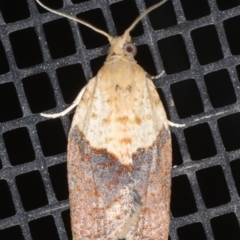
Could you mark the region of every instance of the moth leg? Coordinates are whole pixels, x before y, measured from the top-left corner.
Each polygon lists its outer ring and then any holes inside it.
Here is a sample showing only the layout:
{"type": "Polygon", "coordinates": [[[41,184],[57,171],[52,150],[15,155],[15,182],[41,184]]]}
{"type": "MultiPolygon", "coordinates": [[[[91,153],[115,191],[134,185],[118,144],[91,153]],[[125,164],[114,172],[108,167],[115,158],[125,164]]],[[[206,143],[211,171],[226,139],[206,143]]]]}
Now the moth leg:
{"type": "Polygon", "coordinates": [[[150,74],[146,73],[147,77],[151,79],[152,80],[154,80],[159,78],[164,75],[165,71],[163,69],[160,73],[155,76],[151,76],[150,74]]]}
{"type": "Polygon", "coordinates": [[[63,116],[64,116],[80,103],[80,102],[85,91],[86,87],[82,88],[82,89],[74,101],[69,107],[61,112],[53,114],[50,114],[40,113],[41,116],[49,118],[57,118],[63,116]]]}
{"type": "Polygon", "coordinates": [[[168,120],[167,122],[169,126],[173,127],[177,127],[178,128],[179,127],[183,127],[187,125],[185,124],[180,124],[172,122],[168,120]]]}

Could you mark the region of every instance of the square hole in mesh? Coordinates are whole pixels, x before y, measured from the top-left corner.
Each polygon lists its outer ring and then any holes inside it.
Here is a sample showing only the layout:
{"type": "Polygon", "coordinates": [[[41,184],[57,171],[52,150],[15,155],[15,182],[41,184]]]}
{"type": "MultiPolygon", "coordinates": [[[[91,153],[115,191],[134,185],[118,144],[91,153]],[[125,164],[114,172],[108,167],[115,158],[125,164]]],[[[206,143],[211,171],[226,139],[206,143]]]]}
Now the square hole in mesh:
{"type": "Polygon", "coordinates": [[[221,60],[223,58],[223,54],[221,48],[216,29],[214,25],[208,25],[210,26],[203,27],[196,29],[191,32],[191,35],[198,59],[201,65],[207,64],[221,60]]]}
{"type": "Polygon", "coordinates": [[[217,153],[213,137],[210,129],[208,124],[207,123],[203,123],[203,124],[196,125],[192,127],[190,127],[184,130],[184,134],[189,152],[192,160],[199,160],[210,157],[215,156],[217,153]]]}
{"type": "Polygon", "coordinates": [[[1,62],[0,67],[0,75],[9,72],[9,67],[8,62],[6,56],[6,54],[2,43],[0,40],[0,64],[1,62]]]}
{"type": "Polygon", "coordinates": [[[71,104],[75,99],[79,93],[82,88],[86,85],[86,81],[85,77],[81,64],[73,64],[75,65],[71,65],[59,68],[56,71],[58,79],[63,96],[65,102],[69,104],[71,104]]]}
{"type": "MultiPolygon", "coordinates": [[[[83,41],[87,49],[91,49],[103,46],[109,44],[108,39],[104,36],[85,26],[81,24],[78,24],[81,34],[83,41]]],[[[77,17],[85,21],[90,23],[96,27],[106,32],[108,32],[107,26],[102,12],[101,9],[96,9],[84,12],[78,14],[77,17]]]]}
{"type": "Polygon", "coordinates": [[[237,188],[238,194],[240,197],[240,173],[239,175],[240,171],[240,159],[239,159],[232,161],[230,164],[231,169],[232,173],[236,188],[237,188]]]}
{"type": "Polygon", "coordinates": [[[29,222],[30,231],[31,233],[32,239],[37,240],[49,239],[54,240],[58,240],[60,239],[58,235],[57,229],[55,224],[54,219],[52,216],[47,216],[42,218],[34,220],[29,222]]]}
{"type": "Polygon", "coordinates": [[[215,167],[211,167],[197,171],[196,174],[201,193],[206,206],[208,208],[216,207],[227,203],[230,201],[230,197],[224,174],[222,169],[221,166],[213,166],[215,167]]]}
{"type": "Polygon", "coordinates": [[[48,45],[51,56],[54,59],[60,58],[75,54],[76,53],[76,49],[75,44],[69,22],[67,19],[64,18],[56,20],[43,24],[43,27],[48,45]]]}
{"type": "Polygon", "coordinates": [[[48,168],[49,173],[50,177],[53,187],[57,200],[59,201],[68,199],[68,195],[69,195],[68,191],[67,174],[67,169],[66,162],[64,163],[58,164],[48,168]]]}
{"type": "MultiPolygon", "coordinates": [[[[154,30],[158,30],[163,29],[176,25],[177,23],[176,17],[173,6],[172,1],[168,1],[163,5],[159,7],[153,11],[149,13],[149,17],[152,25],[152,27],[154,30]]],[[[146,7],[148,8],[159,2],[159,0],[145,0],[146,7]]]]}
{"type": "Polygon", "coordinates": [[[189,79],[176,83],[175,83],[170,86],[172,95],[173,97],[177,112],[180,118],[185,118],[202,113],[204,110],[201,98],[198,87],[194,79],[189,79]]]}
{"type": "MultiPolygon", "coordinates": [[[[122,35],[124,32],[133,22],[139,15],[140,14],[137,8],[135,1],[122,1],[110,5],[110,9],[112,13],[113,20],[115,24],[117,31],[118,35],[122,35]]],[[[131,32],[131,36],[134,37],[138,36],[143,34],[143,29],[142,24],[140,21],[136,26],[131,32]]]]}
{"type": "Polygon", "coordinates": [[[32,113],[36,113],[43,112],[56,107],[56,103],[54,97],[54,93],[48,75],[45,73],[42,73],[34,75],[22,79],[22,81],[25,93],[32,113]]]}
{"type": "Polygon", "coordinates": [[[0,1],[0,7],[3,18],[6,23],[10,23],[22,20],[27,18],[30,17],[30,14],[28,6],[26,0],[9,0],[5,1],[0,1]]]}
{"type": "Polygon", "coordinates": [[[8,182],[4,180],[0,180],[0,190],[1,194],[0,201],[0,219],[2,219],[10,217],[16,214],[15,210],[14,204],[13,202],[11,193],[9,187],[7,183],[8,182]]]}
{"type": "Polygon", "coordinates": [[[239,240],[240,238],[240,232],[238,220],[234,213],[227,213],[229,214],[222,215],[211,219],[210,221],[213,232],[215,238],[213,239],[218,240],[223,240],[227,239],[232,240],[239,240]]]}
{"type": "Polygon", "coordinates": [[[42,207],[47,205],[48,204],[48,200],[46,194],[43,182],[40,174],[39,171],[35,171],[16,176],[16,182],[17,186],[22,202],[23,206],[26,211],[28,211],[42,207]]]}
{"type": "Polygon", "coordinates": [[[25,68],[42,63],[43,59],[39,43],[38,41],[38,37],[33,27],[32,27],[25,29],[16,31],[9,34],[10,41],[12,46],[13,52],[16,62],[17,65],[19,69],[25,68]]]}
{"type": "Polygon", "coordinates": [[[172,180],[172,186],[171,203],[170,201],[172,215],[175,217],[180,217],[188,215],[196,212],[197,210],[194,197],[193,194],[189,181],[186,175],[180,175],[182,176],[174,177],[172,180]]]}
{"type": "Polygon", "coordinates": [[[55,119],[53,120],[49,120],[38,123],[36,126],[40,142],[44,156],[50,156],[60,154],[66,152],[67,141],[62,124],[61,120],[59,119],[55,119]]]}
{"type": "Polygon", "coordinates": [[[106,60],[107,55],[106,57],[106,55],[102,56],[101,56],[97,58],[91,60],[90,63],[91,68],[93,73],[93,76],[97,76],[96,75],[100,69],[103,65],[106,60]]]}
{"type": "Polygon", "coordinates": [[[226,150],[227,151],[231,151],[235,150],[240,149],[240,143],[239,139],[240,133],[240,124],[239,126],[240,118],[240,113],[236,113],[238,114],[232,114],[225,117],[219,119],[218,122],[218,126],[223,143],[226,150]]]}
{"type": "Polygon", "coordinates": [[[34,150],[32,146],[31,140],[27,128],[18,128],[11,131],[5,132],[3,135],[3,137],[7,151],[9,158],[10,161],[13,166],[29,162],[35,160],[35,155],[34,150]]]}
{"type": "Polygon", "coordinates": [[[232,82],[227,69],[223,69],[215,72],[210,73],[204,76],[205,83],[207,87],[208,94],[213,107],[216,108],[222,107],[235,103],[237,99],[235,94],[232,82]]]}
{"type": "Polygon", "coordinates": [[[3,229],[0,230],[0,239],[5,240],[25,240],[25,238],[23,236],[20,226],[16,226],[12,227],[3,229]]]}
{"type": "Polygon", "coordinates": [[[177,165],[181,165],[183,161],[178,142],[176,137],[175,134],[171,133],[172,145],[172,152],[173,166],[177,165]]]}
{"type": "Polygon", "coordinates": [[[175,35],[158,41],[158,46],[163,62],[164,68],[167,74],[172,74],[183,71],[187,70],[190,68],[190,64],[187,52],[186,51],[185,45],[181,35],[175,35]]]}
{"type": "Polygon", "coordinates": [[[191,239],[198,240],[207,240],[202,224],[198,222],[199,223],[195,223],[178,228],[177,231],[179,239],[180,240],[193,240],[191,239]]]}
{"type": "MultiPolygon", "coordinates": [[[[63,7],[63,0],[56,0],[52,1],[46,0],[41,0],[42,3],[46,5],[46,6],[51,8],[54,9],[58,9],[63,7]]],[[[50,12],[48,11],[40,6],[40,5],[36,3],[38,9],[40,13],[41,13],[50,12]]]]}
{"type": "Polygon", "coordinates": [[[240,16],[236,16],[238,17],[231,18],[227,20],[226,19],[223,23],[227,39],[231,52],[234,55],[239,55],[240,53],[240,44],[239,46],[240,38],[240,34],[239,36],[240,28],[240,16]]]}
{"type": "Polygon", "coordinates": [[[70,210],[69,209],[64,211],[61,213],[61,214],[64,224],[66,232],[67,232],[68,239],[72,239],[71,224],[70,214],[70,210]]]}
{"type": "Polygon", "coordinates": [[[228,1],[224,0],[216,0],[219,10],[225,10],[236,7],[240,5],[240,1],[238,0],[226,0],[228,1]]]}
{"type": "Polygon", "coordinates": [[[191,20],[198,19],[202,17],[206,16],[210,14],[210,9],[207,0],[194,0],[196,1],[188,0],[181,0],[182,5],[185,16],[187,20],[191,20]]]}
{"type": "Polygon", "coordinates": [[[0,122],[4,122],[8,121],[22,117],[22,112],[21,108],[17,94],[14,84],[10,82],[11,83],[0,84],[0,113],[1,111],[0,118],[0,122]]]}
{"type": "Polygon", "coordinates": [[[137,51],[138,51],[136,56],[135,57],[136,60],[139,65],[142,66],[145,71],[152,76],[158,75],[157,74],[154,63],[151,53],[148,46],[146,45],[139,45],[141,46],[137,46],[137,51]]]}

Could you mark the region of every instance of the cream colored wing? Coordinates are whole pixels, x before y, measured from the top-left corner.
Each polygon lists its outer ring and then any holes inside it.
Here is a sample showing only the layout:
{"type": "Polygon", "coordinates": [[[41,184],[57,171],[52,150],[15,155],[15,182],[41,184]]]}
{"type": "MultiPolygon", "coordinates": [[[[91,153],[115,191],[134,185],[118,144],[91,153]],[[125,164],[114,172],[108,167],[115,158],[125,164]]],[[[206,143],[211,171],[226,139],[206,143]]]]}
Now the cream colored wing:
{"type": "Polygon", "coordinates": [[[106,62],[100,70],[95,78],[91,80],[86,88],[86,91],[76,111],[72,125],[72,129],[76,126],[93,148],[98,149],[106,149],[109,153],[113,155],[123,164],[131,164],[132,155],[137,149],[151,146],[155,140],[163,126],[168,127],[166,115],[154,85],[151,80],[147,78],[143,69],[135,62],[130,62],[123,59],[119,59],[115,61],[106,62]]]}
{"type": "Polygon", "coordinates": [[[169,219],[169,203],[171,168],[171,148],[170,137],[165,112],[154,85],[145,75],[143,69],[134,62],[119,60],[117,61],[106,62],[96,77],[91,80],[86,87],[85,92],[75,114],[69,136],[68,155],[68,172],[70,196],[71,215],[74,240],[84,239],[89,240],[114,240],[127,238],[127,240],[167,239],[163,236],[168,235],[169,219]],[[120,74],[124,71],[124,77],[120,74]]]}

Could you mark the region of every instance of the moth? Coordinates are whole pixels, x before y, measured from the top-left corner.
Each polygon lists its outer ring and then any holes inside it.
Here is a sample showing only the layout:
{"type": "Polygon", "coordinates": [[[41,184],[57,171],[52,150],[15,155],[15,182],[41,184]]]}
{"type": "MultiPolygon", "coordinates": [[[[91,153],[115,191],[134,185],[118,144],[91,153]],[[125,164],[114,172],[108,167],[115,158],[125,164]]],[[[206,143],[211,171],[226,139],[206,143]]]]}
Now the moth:
{"type": "Polygon", "coordinates": [[[130,32],[140,20],[152,10],[164,4],[167,0],[162,1],[154,5],[141,14],[120,37],[113,37],[106,33],[83,21],[51,9],[36,0],[40,5],[50,11],[78,22],[87,26],[108,38],[110,46],[107,58],[103,66],[81,91],[72,105],[62,112],[54,114],[41,114],[46,117],[54,118],[66,115],[72,109],[77,106],[68,137],[68,145],[67,162],[72,232],[74,240],[168,240],[170,218],[169,214],[172,158],[169,125],[180,126],[169,121],[168,120],[160,98],[152,81],[143,69],[134,59],[136,48],[131,42],[130,32]]]}

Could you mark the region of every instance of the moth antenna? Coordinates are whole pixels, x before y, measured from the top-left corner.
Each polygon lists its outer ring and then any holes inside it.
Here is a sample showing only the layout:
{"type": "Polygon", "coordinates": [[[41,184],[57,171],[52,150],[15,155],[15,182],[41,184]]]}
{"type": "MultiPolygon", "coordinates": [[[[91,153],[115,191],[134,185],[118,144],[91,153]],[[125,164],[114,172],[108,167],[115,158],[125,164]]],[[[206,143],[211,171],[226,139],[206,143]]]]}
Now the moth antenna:
{"type": "Polygon", "coordinates": [[[124,36],[128,36],[129,34],[141,19],[147,15],[148,13],[164,4],[164,3],[168,1],[169,0],[164,0],[150,7],[136,18],[132,24],[131,24],[129,28],[125,30],[124,35],[124,36]]]}
{"type": "Polygon", "coordinates": [[[85,21],[72,16],[58,11],[50,8],[48,7],[38,0],[35,1],[42,7],[50,12],[54,13],[61,16],[65,17],[81,24],[86,26],[99,33],[107,37],[110,43],[113,38],[112,36],[111,36],[107,33],[102,30],[99,29],[95,27],[89,23],[85,21]]]}

